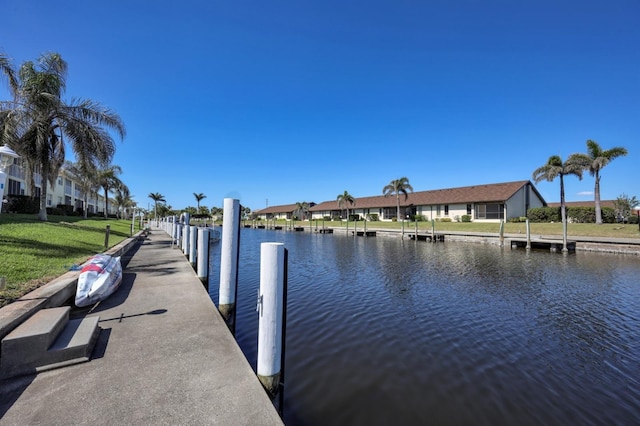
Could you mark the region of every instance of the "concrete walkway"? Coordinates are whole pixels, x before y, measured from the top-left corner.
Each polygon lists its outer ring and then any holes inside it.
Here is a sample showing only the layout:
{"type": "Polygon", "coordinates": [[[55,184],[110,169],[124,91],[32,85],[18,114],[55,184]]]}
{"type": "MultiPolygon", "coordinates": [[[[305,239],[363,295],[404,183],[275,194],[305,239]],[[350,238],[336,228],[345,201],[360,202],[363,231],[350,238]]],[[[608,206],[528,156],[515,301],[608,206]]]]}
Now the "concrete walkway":
{"type": "Polygon", "coordinates": [[[157,425],[161,424],[174,425],[281,425],[282,421],[189,263],[179,249],[170,247],[170,239],[163,231],[154,230],[143,243],[129,253],[122,263],[127,264],[119,291],[90,311],[77,310],[76,315],[99,316],[102,330],[91,361],[38,374],[0,382],[0,425],[157,425]]]}

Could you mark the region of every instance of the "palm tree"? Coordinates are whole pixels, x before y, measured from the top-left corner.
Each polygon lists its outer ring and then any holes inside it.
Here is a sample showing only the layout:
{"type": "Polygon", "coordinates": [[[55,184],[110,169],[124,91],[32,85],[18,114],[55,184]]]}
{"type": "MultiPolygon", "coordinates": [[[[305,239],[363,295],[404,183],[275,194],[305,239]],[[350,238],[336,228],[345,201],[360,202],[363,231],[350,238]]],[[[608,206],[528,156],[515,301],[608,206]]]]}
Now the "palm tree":
{"type": "Polygon", "coordinates": [[[577,154],[578,160],[582,162],[585,169],[589,170],[591,176],[595,176],[595,181],[594,196],[595,204],[596,224],[602,224],[602,218],[600,198],[600,171],[614,159],[618,157],[627,155],[628,151],[622,147],[615,147],[607,150],[603,150],[598,143],[592,140],[587,140],[588,154],[577,154]]]}
{"type": "Polygon", "coordinates": [[[532,176],[535,182],[538,183],[543,180],[552,181],[558,176],[560,179],[561,218],[563,227],[563,251],[567,252],[567,232],[566,209],[564,186],[564,175],[576,175],[581,181],[584,168],[584,164],[578,154],[573,154],[563,163],[561,157],[556,155],[550,157],[545,165],[541,166],[533,172],[532,176]]]}
{"type": "Polygon", "coordinates": [[[73,175],[77,185],[82,193],[83,199],[83,215],[85,219],[88,217],[88,198],[90,194],[97,193],[99,186],[97,179],[98,179],[98,171],[93,165],[87,164],[64,162],[66,163],[65,168],[73,175]]]}
{"type": "Polygon", "coordinates": [[[383,188],[382,192],[385,197],[395,194],[396,198],[397,209],[397,213],[396,220],[400,220],[400,193],[404,194],[406,202],[408,195],[408,191],[413,192],[413,189],[409,182],[408,178],[402,177],[399,179],[393,180],[387,185],[383,188]]]}
{"type": "MultiPolygon", "coordinates": [[[[126,132],[121,118],[114,112],[91,100],[73,100],[68,103],[61,99],[66,87],[67,64],[58,53],[49,53],[41,56],[37,64],[30,61],[24,63],[19,70],[14,100],[10,102],[4,102],[0,111],[0,121],[2,125],[2,138],[23,158],[32,174],[37,172],[42,176],[39,219],[43,221],[47,220],[46,206],[47,184],[53,185],[65,158],[65,144],[69,143],[77,160],[82,163],[108,165],[116,151],[113,139],[105,128],[113,129],[123,140],[126,132]]],[[[7,61],[4,57],[2,68],[6,75],[7,61]]]]}
{"type": "Polygon", "coordinates": [[[9,88],[14,96],[17,94],[18,82],[16,77],[16,73],[11,62],[10,58],[4,53],[0,53],[0,72],[4,75],[7,80],[9,88]]]}
{"type": "Polygon", "coordinates": [[[305,216],[308,214],[310,205],[305,201],[301,202],[297,202],[295,212],[300,215],[300,220],[305,220],[305,216]]]}
{"type": "Polygon", "coordinates": [[[354,197],[345,190],[343,194],[340,194],[337,196],[338,206],[341,209],[346,208],[346,214],[347,222],[349,219],[349,209],[348,204],[355,205],[356,202],[354,197]]]}
{"type": "Polygon", "coordinates": [[[114,188],[115,192],[114,202],[117,208],[118,215],[121,210],[122,212],[121,219],[127,218],[129,209],[135,207],[136,204],[131,196],[129,188],[123,184],[114,188]]]}
{"type": "Polygon", "coordinates": [[[199,194],[193,193],[194,197],[196,198],[197,204],[197,210],[199,213],[200,207],[200,201],[207,197],[202,193],[197,193],[199,194]]]}
{"type": "Polygon", "coordinates": [[[118,177],[118,174],[122,173],[122,169],[117,165],[110,165],[99,170],[97,174],[97,181],[100,187],[104,190],[105,204],[104,217],[108,219],[108,208],[109,192],[112,188],[114,190],[125,185],[118,177]]]}
{"type": "Polygon", "coordinates": [[[154,206],[154,219],[157,219],[157,210],[158,202],[166,202],[166,201],[163,195],[159,193],[151,193],[147,196],[150,198],[154,201],[155,205],[154,206]]]}

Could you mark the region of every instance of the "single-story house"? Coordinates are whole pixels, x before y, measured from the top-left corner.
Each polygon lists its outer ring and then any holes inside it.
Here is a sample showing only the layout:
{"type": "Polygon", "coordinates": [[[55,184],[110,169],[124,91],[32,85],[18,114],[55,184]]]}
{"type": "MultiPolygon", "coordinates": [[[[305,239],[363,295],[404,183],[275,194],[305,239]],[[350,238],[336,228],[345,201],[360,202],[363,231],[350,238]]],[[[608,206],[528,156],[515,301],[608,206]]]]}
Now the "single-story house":
{"type": "MultiPolygon", "coordinates": [[[[294,204],[291,204],[275,206],[270,206],[260,210],[254,211],[254,214],[259,218],[263,220],[283,219],[290,220],[295,216],[300,216],[303,214],[301,212],[297,212],[298,208],[298,203],[294,204]]],[[[313,203],[309,203],[310,206],[315,206],[315,203],[311,202],[313,203]]]]}
{"type": "MultiPolygon", "coordinates": [[[[474,221],[496,221],[525,216],[529,208],[546,206],[546,202],[531,182],[526,180],[520,181],[424,191],[409,193],[406,199],[402,193],[400,197],[400,213],[402,218],[408,219],[415,215],[420,215],[427,220],[449,218],[456,221],[466,214],[474,221]]],[[[349,214],[372,220],[395,220],[397,215],[396,200],[395,195],[387,197],[379,195],[375,196],[356,198],[354,204],[349,206],[349,214]]],[[[333,218],[346,218],[346,209],[339,207],[336,200],[319,203],[310,208],[312,219],[333,218]]],[[[294,205],[274,206],[254,212],[261,218],[290,218],[297,207],[294,205]]]]}

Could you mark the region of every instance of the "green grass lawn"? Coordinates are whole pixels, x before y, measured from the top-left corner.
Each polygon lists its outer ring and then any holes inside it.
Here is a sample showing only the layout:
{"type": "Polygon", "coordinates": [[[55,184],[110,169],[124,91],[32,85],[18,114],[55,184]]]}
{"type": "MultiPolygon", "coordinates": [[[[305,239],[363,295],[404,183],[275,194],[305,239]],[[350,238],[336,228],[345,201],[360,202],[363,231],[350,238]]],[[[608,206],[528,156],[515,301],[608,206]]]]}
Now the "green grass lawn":
{"type": "Polygon", "coordinates": [[[62,216],[49,216],[48,222],[40,222],[35,215],[4,214],[0,216],[0,276],[6,279],[6,287],[0,291],[0,307],[69,270],[72,265],[80,265],[93,255],[104,251],[106,225],[110,225],[109,247],[117,244],[130,236],[131,221],[111,219],[93,218],[85,220],[80,217],[62,216]]]}

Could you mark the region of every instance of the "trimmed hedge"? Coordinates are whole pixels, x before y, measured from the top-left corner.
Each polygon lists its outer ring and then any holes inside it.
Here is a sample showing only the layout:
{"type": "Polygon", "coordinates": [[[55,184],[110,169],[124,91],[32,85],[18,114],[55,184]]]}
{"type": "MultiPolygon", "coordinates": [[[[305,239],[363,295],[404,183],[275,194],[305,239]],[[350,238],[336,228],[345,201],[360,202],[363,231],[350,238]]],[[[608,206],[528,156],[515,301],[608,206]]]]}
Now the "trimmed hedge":
{"type": "Polygon", "coordinates": [[[12,212],[23,214],[37,214],[39,211],[39,206],[40,200],[38,197],[34,197],[22,195],[7,195],[7,202],[3,211],[12,212]]]}
{"type": "MultiPolygon", "coordinates": [[[[543,207],[541,208],[532,208],[527,211],[527,216],[531,222],[536,222],[540,223],[545,222],[561,222],[561,207],[543,207]]],[[[574,223],[595,223],[595,207],[567,207],[566,212],[568,221],[574,223]]],[[[615,223],[615,213],[613,208],[607,207],[602,207],[601,210],[603,223],[615,223]]]]}

